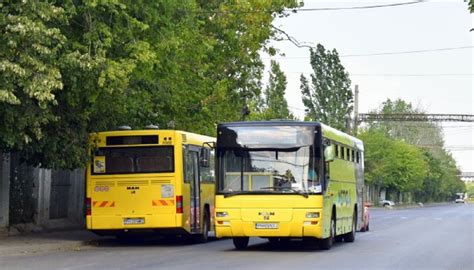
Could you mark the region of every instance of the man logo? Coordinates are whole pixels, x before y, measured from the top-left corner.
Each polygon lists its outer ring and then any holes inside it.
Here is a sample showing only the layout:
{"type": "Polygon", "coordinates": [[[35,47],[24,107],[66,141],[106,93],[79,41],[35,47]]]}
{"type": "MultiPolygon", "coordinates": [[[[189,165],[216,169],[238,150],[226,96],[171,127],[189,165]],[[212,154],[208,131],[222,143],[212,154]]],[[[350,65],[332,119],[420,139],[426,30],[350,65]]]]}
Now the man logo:
{"type": "Polygon", "coordinates": [[[138,190],[141,189],[137,186],[129,186],[128,185],[127,190],[138,190]]]}
{"type": "Polygon", "coordinates": [[[269,220],[270,218],[270,216],[274,216],[276,214],[273,212],[260,212],[258,213],[261,217],[262,215],[264,220],[269,220]]]}

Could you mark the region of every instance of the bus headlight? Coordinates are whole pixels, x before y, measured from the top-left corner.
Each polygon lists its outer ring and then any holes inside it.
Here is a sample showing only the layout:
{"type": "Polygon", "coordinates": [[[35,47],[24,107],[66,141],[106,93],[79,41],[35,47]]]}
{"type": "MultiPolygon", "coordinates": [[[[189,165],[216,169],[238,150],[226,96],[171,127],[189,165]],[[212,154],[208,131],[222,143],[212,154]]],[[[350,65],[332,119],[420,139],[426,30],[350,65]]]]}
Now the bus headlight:
{"type": "Polygon", "coordinates": [[[306,214],[306,218],[319,218],[319,212],[307,212],[306,214]]]}
{"type": "Polygon", "coordinates": [[[228,216],[228,212],[222,211],[224,212],[216,212],[216,217],[227,217],[228,216]]]}

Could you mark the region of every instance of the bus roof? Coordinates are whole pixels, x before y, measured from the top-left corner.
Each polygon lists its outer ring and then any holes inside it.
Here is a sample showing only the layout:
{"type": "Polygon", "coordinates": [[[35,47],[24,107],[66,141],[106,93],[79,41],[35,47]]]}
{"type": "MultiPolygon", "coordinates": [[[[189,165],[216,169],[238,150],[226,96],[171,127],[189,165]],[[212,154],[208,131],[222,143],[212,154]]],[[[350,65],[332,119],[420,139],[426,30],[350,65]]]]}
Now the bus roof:
{"type": "Polygon", "coordinates": [[[318,126],[322,125],[318,122],[302,121],[300,121],[284,119],[283,120],[279,120],[259,121],[248,121],[230,122],[222,123],[218,124],[219,128],[221,126],[225,127],[228,126],[275,126],[279,125],[294,126],[318,126]]]}
{"type": "MultiPolygon", "coordinates": [[[[115,130],[96,132],[90,134],[91,138],[95,136],[99,137],[116,136],[123,136],[146,135],[172,134],[182,135],[183,142],[197,145],[201,145],[204,142],[214,142],[217,140],[213,137],[208,136],[180,130],[148,129],[144,129],[142,130],[115,130]]],[[[100,144],[104,144],[104,142],[100,144]]]]}
{"type": "Polygon", "coordinates": [[[282,126],[280,125],[289,126],[308,126],[321,127],[324,136],[335,141],[352,146],[354,146],[359,150],[363,151],[364,149],[363,142],[359,139],[329,126],[319,122],[309,121],[300,121],[284,119],[282,120],[258,121],[244,121],[234,122],[220,123],[217,127],[226,127],[249,126],[282,126]]]}

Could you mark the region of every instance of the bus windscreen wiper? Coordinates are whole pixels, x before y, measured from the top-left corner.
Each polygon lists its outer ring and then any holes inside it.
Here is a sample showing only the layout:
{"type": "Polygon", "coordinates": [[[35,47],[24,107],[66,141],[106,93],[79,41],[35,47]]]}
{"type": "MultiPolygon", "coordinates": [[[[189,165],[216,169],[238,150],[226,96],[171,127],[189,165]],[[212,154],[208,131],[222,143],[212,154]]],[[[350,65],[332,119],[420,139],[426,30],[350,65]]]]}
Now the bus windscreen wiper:
{"type": "Polygon", "coordinates": [[[233,196],[240,195],[249,194],[253,192],[251,191],[234,191],[236,192],[224,193],[224,198],[232,197],[233,196]]]}
{"type": "Polygon", "coordinates": [[[308,193],[306,192],[302,192],[301,190],[295,189],[291,187],[279,186],[270,186],[268,187],[262,187],[259,189],[265,189],[282,190],[290,190],[297,194],[298,194],[306,198],[308,198],[308,193]]]}

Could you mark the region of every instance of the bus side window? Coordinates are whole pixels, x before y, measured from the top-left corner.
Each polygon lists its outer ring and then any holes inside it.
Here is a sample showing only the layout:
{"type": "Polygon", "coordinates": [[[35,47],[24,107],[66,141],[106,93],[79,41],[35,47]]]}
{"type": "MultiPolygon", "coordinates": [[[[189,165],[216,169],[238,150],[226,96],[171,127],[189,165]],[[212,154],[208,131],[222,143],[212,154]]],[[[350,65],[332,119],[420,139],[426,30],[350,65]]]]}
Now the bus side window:
{"type": "Polygon", "coordinates": [[[341,146],[341,152],[340,150],[341,154],[340,158],[343,160],[345,159],[344,155],[345,151],[344,153],[344,148],[345,147],[341,146]]]}
{"type": "Polygon", "coordinates": [[[193,160],[191,152],[186,148],[184,148],[183,151],[183,159],[184,179],[184,183],[190,183],[191,179],[194,177],[194,173],[193,160]]]}
{"type": "MultiPolygon", "coordinates": [[[[322,181],[323,185],[323,189],[324,191],[327,189],[329,181],[330,171],[330,164],[333,162],[324,162],[324,172],[322,181]]],[[[324,143],[324,148],[329,147],[332,143],[331,141],[327,140],[325,140],[324,143]]]]}
{"type": "Polygon", "coordinates": [[[346,148],[347,153],[346,158],[349,162],[350,160],[350,149],[348,148],[346,148]]]}
{"type": "Polygon", "coordinates": [[[339,158],[339,145],[338,144],[334,144],[335,150],[335,158],[339,158]]]}
{"type": "Polygon", "coordinates": [[[214,151],[211,150],[206,148],[207,152],[208,150],[207,165],[203,162],[200,163],[201,182],[210,183],[211,183],[215,182],[214,177],[214,151]]]}
{"type": "Polygon", "coordinates": [[[354,162],[355,160],[355,151],[353,150],[351,150],[351,161],[354,162]]]}

